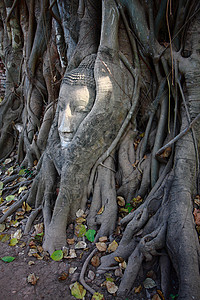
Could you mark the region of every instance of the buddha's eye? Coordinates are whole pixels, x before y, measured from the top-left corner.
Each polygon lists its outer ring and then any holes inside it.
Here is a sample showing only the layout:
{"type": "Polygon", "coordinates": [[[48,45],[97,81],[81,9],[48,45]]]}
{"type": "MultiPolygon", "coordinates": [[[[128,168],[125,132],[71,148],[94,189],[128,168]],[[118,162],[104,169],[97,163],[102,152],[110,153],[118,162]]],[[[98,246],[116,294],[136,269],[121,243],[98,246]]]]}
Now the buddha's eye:
{"type": "Polygon", "coordinates": [[[88,112],[88,111],[85,106],[77,106],[74,111],[77,112],[86,112],[84,113],[88,112]]]}

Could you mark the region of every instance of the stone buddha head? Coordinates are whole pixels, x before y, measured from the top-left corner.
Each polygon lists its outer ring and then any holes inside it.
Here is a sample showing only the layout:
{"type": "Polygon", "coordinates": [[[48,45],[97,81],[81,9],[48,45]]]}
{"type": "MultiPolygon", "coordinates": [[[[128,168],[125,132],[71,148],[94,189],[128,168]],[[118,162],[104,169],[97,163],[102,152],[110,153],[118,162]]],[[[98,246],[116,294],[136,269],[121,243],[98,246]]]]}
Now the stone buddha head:
{"type": "Polygon", "coordinates": [[[78,129],[80,125],[83,120],[91,110],[94,103],[96,90],[95,86],[94,73],[94,64],[97,55],[93,54],[88,56],[82,61],[78,67],[65,75],[61,87],[59,97],[58,106],[59,104],[58,113],[59,111],[58,120],[58,129],[61,145],[62,148],[66,148],[72,140],[78,129]]]}

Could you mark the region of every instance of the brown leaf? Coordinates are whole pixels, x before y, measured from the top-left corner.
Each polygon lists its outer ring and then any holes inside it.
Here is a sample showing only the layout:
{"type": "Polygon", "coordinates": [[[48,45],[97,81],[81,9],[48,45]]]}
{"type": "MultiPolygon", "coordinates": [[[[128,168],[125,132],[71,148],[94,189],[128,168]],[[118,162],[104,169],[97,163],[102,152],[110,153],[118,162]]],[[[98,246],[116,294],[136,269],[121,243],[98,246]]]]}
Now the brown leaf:
{"type": "Polygon", "coordinates": [[[115,261],[120,262],[118,263],[123,263],[124,261],[125,260],[121,257],[116,257],[118,256],[114,257],[115,261]]]}
{"type": "Polygon", "coordinates": [[[38,279],[40,278],[38,277],[33,273],[32,273],[28,275],[27,281],[33,285],[35,285],[36,284],[38,279]]]}
{"type": "Polygon", "coordinates": [[[195,208],[193,213],[195,221],[195,224],[198,226],[200,226],[200,209],[197,209],[195,208]]]}
{"type": "Polygon", "coordinates": [[[114,240],[110,245],[109,243],[108,250],[109,254],[110,252],[114,252],[118,247],[118,243],[114,240]]]}
{"type": "Polygon", "coordinates": [[[91,264],[95,267],[98,267],[100,264],[100,260],[98,256],[96,255],[94,256],[93,256],[91,260],[91,264]]]}
{"type": "Polygon", "coordinates": [[[108,239],[107,236],[103,236],[99,238],[99,242],[107,242],[108,239]]]}
{"type": "Polygon", "coordinates": [[[99,215],[103,213],[104,209],[104,204],[97,213],[97,215],[99,215]]]}
{"type": "Polygon", "coordinates": [[[122,207],[125,206],[125,200],[122,196],[118,196],[117,199],[117,201],[118,205],[122,207]]]}
{"type": "Polygon", "coordinates": [[[142,285],[137,286],[139,287],[134,288],[134,292],[136,293],[140,293],[142,290],[142,285]]]}
{"type": "Polygon", "coordinates": [[[106,251],[107,247],[107,245],[103,242],[97,242],[96,245],[97,249],[101,252],[102,252],[106,251]]]}
{"type": "Polygon", "coordinates": [[[39,223],[39,224],[34,225],[35,231],[35,235],[43,233],[44,225],[43,223],[39,223]]]}
{"type": "Polygon", "coordinates": [[[69,275],[68,273],[64,272],[62,272],[62,273],[58,278],[59,281],[63,281],[67,279],[69,275]]]}
{"type": "Polygon", "coordinates": [[[75,243],[75,239],[67,239],[67,243],[70,245],[73,245],[75,243]]]}
{"type": "Polygon", "coordinates": [[[105,283],[107,290],[110,294],[113,294],[117,292],[118,288],[115,284],[115,283],[110,281],[106,281],[105,283]]]}

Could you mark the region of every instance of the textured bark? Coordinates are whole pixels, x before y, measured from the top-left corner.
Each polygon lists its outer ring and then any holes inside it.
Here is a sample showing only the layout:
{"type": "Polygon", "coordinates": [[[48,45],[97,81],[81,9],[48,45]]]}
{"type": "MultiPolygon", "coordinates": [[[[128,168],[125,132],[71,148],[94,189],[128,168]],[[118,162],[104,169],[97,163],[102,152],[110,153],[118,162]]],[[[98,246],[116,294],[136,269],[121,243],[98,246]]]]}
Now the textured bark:
{"type": "MultiPolygon", "coordinates": [[[[135,280],[146,261],[160,263],[161,286],[165,299],[169,299],[172,268],[176,273],[179,284],[178,299],[198,299],[200,292],[199,260],[200,250],[199,241],[193,216],[194,199],[199,193],[199,151],[200,135],[199,131],[200,97],[200,41],[200,14],[198,1],[164,1],[126,0],[22,1],[0,1],[0,55],[6,68],[6,91],[0,106],[0,160],[4,160],[17,146],[19,164],[24,167],[31,167],[38,161],[37,174],[32,185],[27,201],[35,210],[30,216],[24,232],[29,232],[38,212],[42,210],[45,227],[44,248],[51,253],[56,249],[61,249],[66,243],[66,226],[74,220],[77,209],[91,205],[87,219],[88,227],[97,230],[96,241],[100,236],[107,235],[111,240],[119,216],[117,201],[117,196],[123,197],[127,205],[132,205],[134,210],[121,220],[123,234],[118,248],[115,252],[103,257],[98,272],[102,273],[110,267],[117,264],[115,257],[118,256],[127,261],[127,268],[120,283],[118,293],[123,298],[131,290],[135,280]],[[172,140],[170,146],[162,147],[172,140]]],[[[12,206],[1,221],[16,210],[24,199],[22,198],[17,205],[12,206]]]]}

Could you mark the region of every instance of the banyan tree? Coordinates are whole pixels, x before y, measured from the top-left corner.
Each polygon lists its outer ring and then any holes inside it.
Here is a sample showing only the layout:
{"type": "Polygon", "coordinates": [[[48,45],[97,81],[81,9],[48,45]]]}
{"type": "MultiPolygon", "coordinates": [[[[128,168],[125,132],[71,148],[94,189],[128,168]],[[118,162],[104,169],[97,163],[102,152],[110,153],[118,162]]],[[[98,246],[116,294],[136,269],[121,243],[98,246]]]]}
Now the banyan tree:
{"type": "Polygon", "coordinates": [[[87,219],[88,227],[97,230],[96,240],[103,235],[112,239],[118,217],[117,198],[124,199],[127,205],[133,206],[132,211],[120,220],[124,228],[122,238],[116,251],[103,257],[97,272],[102,273],[106,269],[117,264],[115,257],[121,257],[128,262],[118,290],[118,295],[124,295],[130,290],[144,262],[156,260],[160,266],[162,290],[167,300],[171,276],[171,269],[175,270],[179,287],[179,300],[199,299],[200,291],[199,261],[200,253],[199,239],[193,213],[200,208],[194,200],[199,194],[200,92],[200,5],[198,0],[154,0],[65,0],[29,0],[0,0],[0,55],[6,68],[6,88],[4,98],[0,105],[0,160],[5,160],[16,147],[20,167],[31,168],[37,160],[37,173],[30,191],[1,218],[1,222],[25,201],[34,209],[27,222],[24,232],[28,233],[37,214],[42,212],[45,229],[43,248],[50,253],[66,245],[66,228],[74,219],[78,209],[84,209],[90,203],[87,219]],[[102,214],[98,213],[103,206],[102,214]]]}

